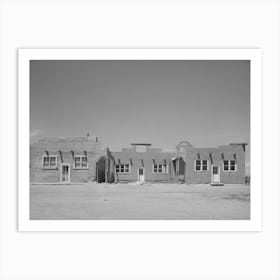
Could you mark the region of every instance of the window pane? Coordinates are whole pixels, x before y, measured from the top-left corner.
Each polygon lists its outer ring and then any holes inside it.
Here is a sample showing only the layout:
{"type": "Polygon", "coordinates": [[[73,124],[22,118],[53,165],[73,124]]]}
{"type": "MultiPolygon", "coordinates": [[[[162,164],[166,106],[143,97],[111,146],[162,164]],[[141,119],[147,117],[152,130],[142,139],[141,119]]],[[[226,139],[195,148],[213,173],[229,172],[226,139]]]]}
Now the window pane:
{"type": "Polygon", "coordinates": [[[50,162],[50,167],[55,167],[56,165],[56,157],[51,157],[49,158],[50,162]]]}
{"type": "Polygon", "coordinates": [[[126,164],[125,167],[125,172],[128,173],[129,173],[129,164],[126,164]]]}
{"type": "Polygon", "coordinates": [[[201,165],[201,161],[200,160],[196,160],[196,165],[201,165]]]}
{"type": "Polygon", "coordinates": [[[200,171],[200,165],[196,165],[196,171],[200,171]]]}
{"type": "Polygon", "coordinates": [[[235,165],[235,160],[231,160],[230,163],[231,165],[235,165]]]}
{"type": "Polygon", "coordinates": [[[231,171],[235,171],[235,165],[233,166],[231,166],[230,169],[231,171]]]}
{"type": "Polygon", "coordinates": [[[224,170],[227,171],[229,170],[229,167],[225,165],[224,166],[224,170]]]}
{"type": "Polygon", "coordinates": [[[154,171],[156,174],[157,170],[157,166],[158,165],[154,164],[154,171]]]}
{"type": "Polygon", "coordinates": [[[224,161],[224,165],[228,165],[229,163],[229,161],[224,161]]]}
{"type": "Polygon", "coordinates": [[[81,166],[80,163],[80,157],[75,157],[75,167],[80,167],[81,166]]]}
{"type": "Polygon", "coordinates": [[[49,157],[43,157],[43,167],[48,167],[49,165],[49,157]]]}
{"type": "Polygon", "coordinates": [[[207,160],[203,160],[202,162],[203,166],[202,169],[203,171],[207,171],[208,167],[208,161],[207,160]]]}

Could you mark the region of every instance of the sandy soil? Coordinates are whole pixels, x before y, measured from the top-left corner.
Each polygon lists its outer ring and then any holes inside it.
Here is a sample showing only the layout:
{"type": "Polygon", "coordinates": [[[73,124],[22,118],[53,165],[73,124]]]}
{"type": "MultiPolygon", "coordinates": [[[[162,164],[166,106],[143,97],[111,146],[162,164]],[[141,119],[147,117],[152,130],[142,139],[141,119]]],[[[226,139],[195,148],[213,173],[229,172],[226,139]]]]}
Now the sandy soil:
{"type": "Polygon", "coordinates": [[[80,220],[97,220],[113,220],[117,219],[124,220],[157,220],[155,219],[168,220],[174,219],[181,220],[233,220],[239,220],[250,219],[250,187],[242,185],[228,185],[215,187],[207,185],[164,184],[146,184],[142,185],[128,184],[102,184],[88,183],[84,185],[31,185],[30,192],[30,219],[59,220],[67,220],[71,219],[80,220]]]}

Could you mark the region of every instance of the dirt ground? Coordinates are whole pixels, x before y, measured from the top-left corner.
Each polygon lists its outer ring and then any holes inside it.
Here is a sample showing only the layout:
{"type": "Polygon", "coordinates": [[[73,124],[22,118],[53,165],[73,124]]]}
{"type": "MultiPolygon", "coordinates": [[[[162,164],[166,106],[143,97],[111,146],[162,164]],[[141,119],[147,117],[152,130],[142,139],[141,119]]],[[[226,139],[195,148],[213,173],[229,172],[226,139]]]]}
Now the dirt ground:
{"type": "Polygon", "coordinates": [[[146,184],[142,185],[130,184],[104,184],[89,183],[82,185],[31,185],[30,190],[30,218],[38,220],[151,220],[239,220],[250,219],[250,187],[243,185],[227,185],[223,186],[197,185],[173,184],[146,184]]]}

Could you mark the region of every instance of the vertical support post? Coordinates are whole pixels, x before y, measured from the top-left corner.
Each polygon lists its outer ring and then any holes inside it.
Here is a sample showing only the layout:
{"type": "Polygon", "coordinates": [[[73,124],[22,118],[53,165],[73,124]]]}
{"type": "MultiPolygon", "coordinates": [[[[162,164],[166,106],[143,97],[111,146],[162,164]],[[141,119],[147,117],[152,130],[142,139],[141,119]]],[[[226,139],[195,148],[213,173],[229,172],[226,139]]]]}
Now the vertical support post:
{"type": "Polygon", "coordinates": [[[179,159],[177,156],[176,163],[176,181],[179,182],[179,159]]]}
{"type": "Polygon", "coordinates": [[[95,173],[96,178],[96,182],[99,183],[98,176],[98,161],[97,161],[95,166],[96,170],[96,175],[95,173]]]}
{"type": "Polygon", "coordinates": [[[106,158],[105,161],[105,181],[107,184],[108,180],[108,158],[106,158]]]}
{"type": "Polygon", "coordinates": [[[168,163],[169,167],[168,165],[169,179],[169,184],[171,181],[171,176],[172,168],[171,170],[172,165],[171,167],[171,162],[170,159],[168,163]]]}

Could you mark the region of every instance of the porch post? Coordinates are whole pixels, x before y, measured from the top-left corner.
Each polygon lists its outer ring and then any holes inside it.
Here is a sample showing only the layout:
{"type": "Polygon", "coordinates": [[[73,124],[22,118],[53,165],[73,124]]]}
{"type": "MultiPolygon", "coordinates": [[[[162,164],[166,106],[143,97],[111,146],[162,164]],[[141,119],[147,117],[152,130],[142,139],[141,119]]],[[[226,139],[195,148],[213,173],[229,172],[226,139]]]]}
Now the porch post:
{"type": "Polygon", "coordinates": [[[96,182],[99,183],[98,178],[98,162],[96,162],[96,167],[95,165],[96,171],[96,175],[95,173],[96,177],[96,182]]]}
{"type": "Polygon", "coordinates": [[[106,158],[105,161],[105,181],[107,184],[108,180],[108,158],[106,158]]]}
{"type": "Polygon", "coordinates": [[[177,156],[176,163],[176,181],[179,182],[179,159],[177,156]]]}

